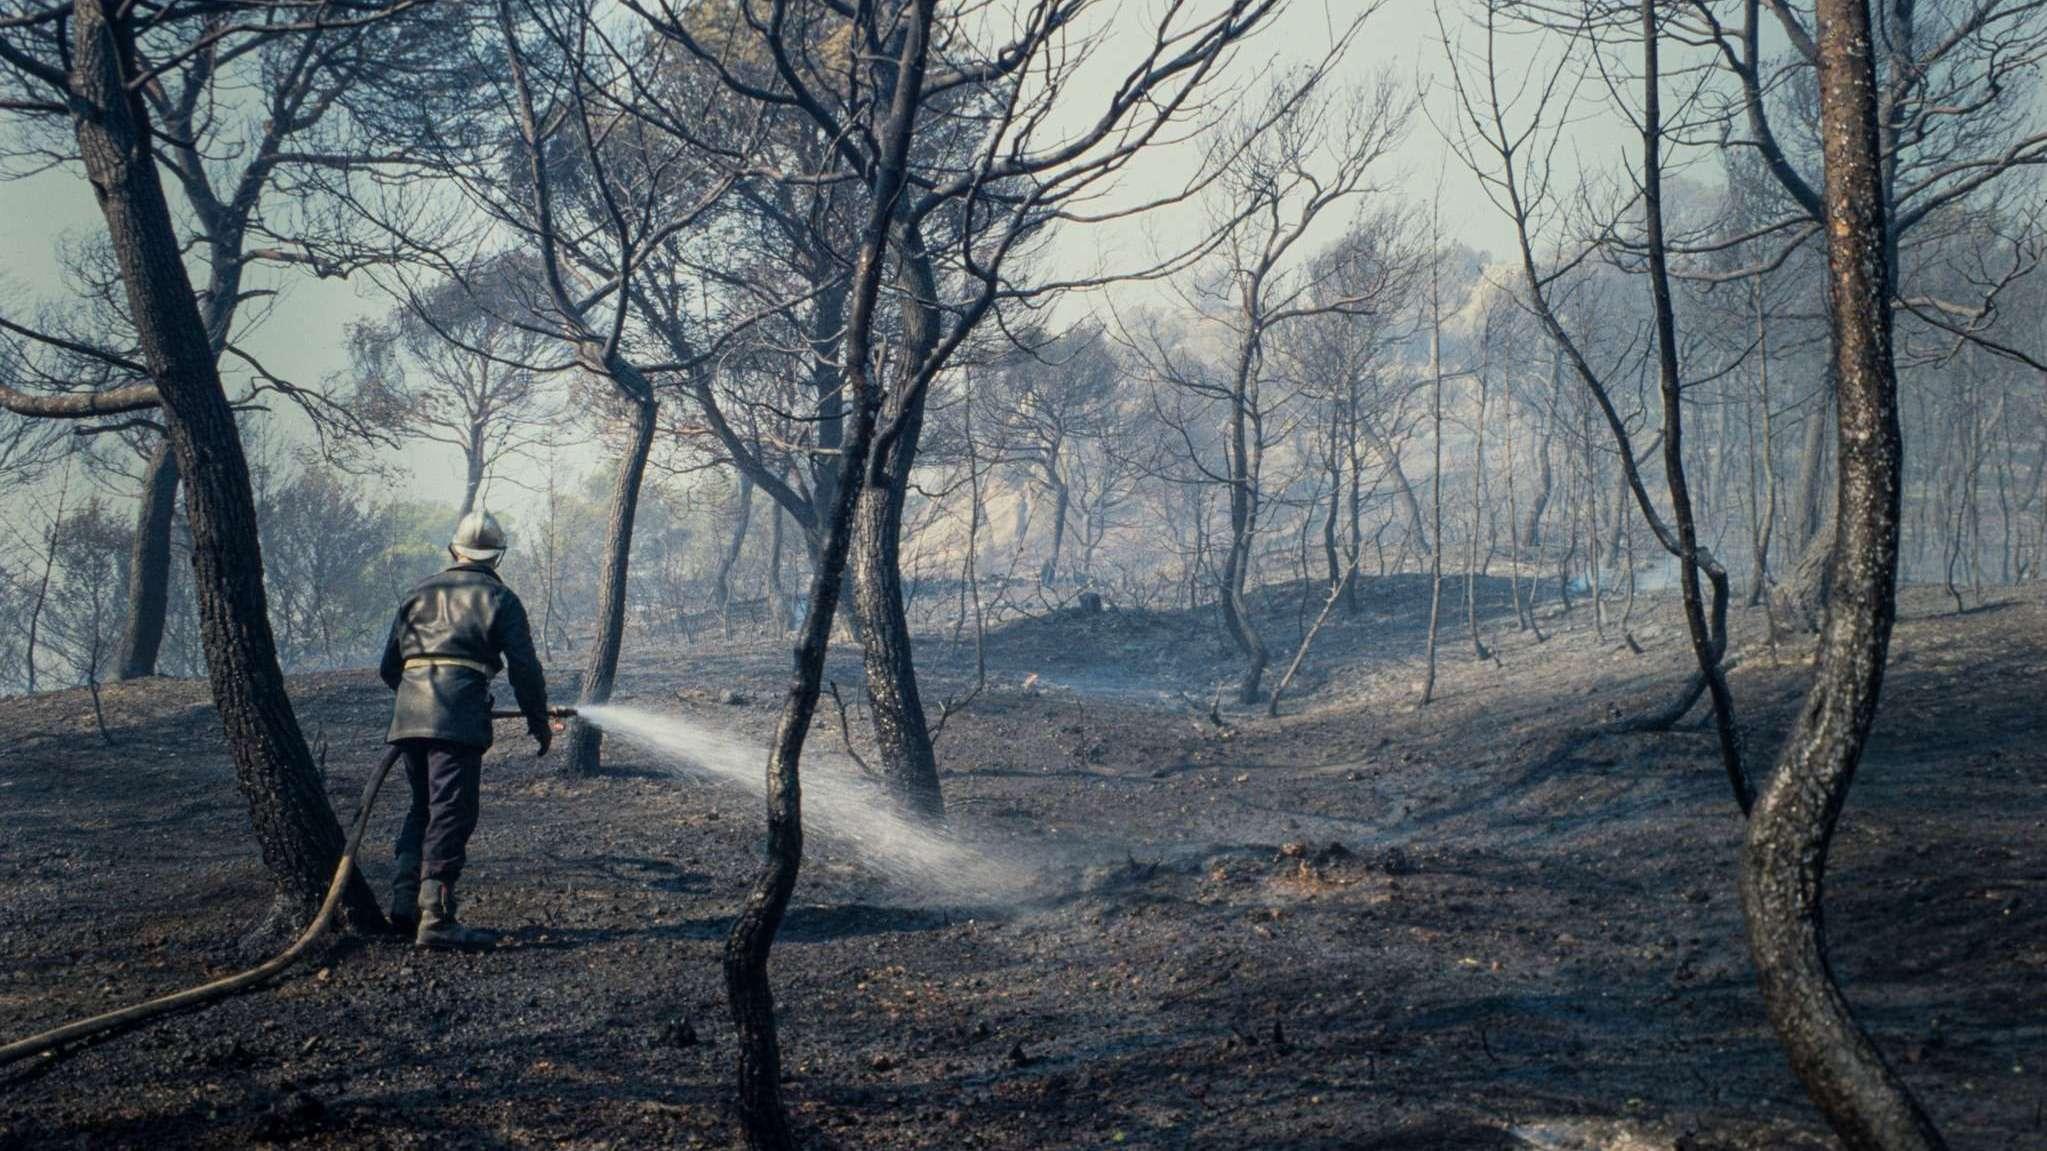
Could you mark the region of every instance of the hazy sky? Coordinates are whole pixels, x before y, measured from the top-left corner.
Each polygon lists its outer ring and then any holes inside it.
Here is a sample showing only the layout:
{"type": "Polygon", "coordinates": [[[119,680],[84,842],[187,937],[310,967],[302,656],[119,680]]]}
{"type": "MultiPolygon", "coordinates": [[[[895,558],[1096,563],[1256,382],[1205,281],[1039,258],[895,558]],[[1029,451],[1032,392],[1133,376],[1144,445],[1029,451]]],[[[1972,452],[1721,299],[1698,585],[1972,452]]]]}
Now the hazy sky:
{"type": "MultiPolygon", "coordinates": [[[[64,238],[95,233],[102,225],[87,184],[76,170],[66,169],[0,185],[0,303],[16,314],[31,314],[36,301],[64,298],[55,252],[64,238]]],[[[270,369],[294,381],[311,383],[345,366],[341,332],[349,319],[386,310],[390,303],[368,283],[346,283],[292,274],[279,280],[286,292],[245,343],[270,369]]],[[[1443,145],[1427,119],[1417,116],[1407,141],[1381,178],[1411,202],[1426,203],[1439,192],[1449,238],[1499,252],[1511,238],[1510,229],[1443,145]]],[[[1421,92],[1443,70],[1443,56],[1434,10],[1422,0],[1393,0],[1373,16],[1342,67],[1345,79],[1362,80],[1383,69],[1409,88],[1421,92]]],[[[1231,81],[1249,87],[1273,69],[1317,60],[1327,51],[1331,30],[1349,21],[1356,0],[1294,0],[1283,16],[1237,55],[1231,81]]],[[[1140,223],[1119,224],[1056,249],[1054,254],[1092,261],[1099,252],[1110,264],[1140,262],[1148,249],[1195,223],[1184,210],[1140,223]]],[[[414,444],[397,461],[411,471],[413,496],[453,503],[459,499],[460,465],[453,450],[414,444]]],[[[1191,149],[1160,155],[1127,169],[1123,178],[1150,185],[1184,177],[1193,161],[1191,149]]],[[[1125,26],[1137,23],[1134,3],[1107,6],[1125,26]]],[[[1443,110],[1448,94],[1438,89],[1423,96],[1433,109],[1443,110]]]]}

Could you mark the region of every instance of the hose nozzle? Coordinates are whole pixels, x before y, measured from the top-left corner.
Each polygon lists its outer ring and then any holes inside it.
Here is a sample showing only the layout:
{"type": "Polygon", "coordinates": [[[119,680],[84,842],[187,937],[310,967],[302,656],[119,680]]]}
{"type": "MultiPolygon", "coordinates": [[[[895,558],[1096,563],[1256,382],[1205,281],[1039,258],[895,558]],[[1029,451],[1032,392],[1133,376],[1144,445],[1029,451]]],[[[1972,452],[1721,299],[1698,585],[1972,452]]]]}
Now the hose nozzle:
{"type": "MultiPolygon", "coordinates": [[[[556,706],[547,709],[547,716],[551,719],[563,719],[576,717],[579,713],[575,707],[565,706],[556,706]]],[[[499,709],[491,711],[491,719],[498,720],[517,719],[524,718],[524,713],[516,709],[499,709]]]]}

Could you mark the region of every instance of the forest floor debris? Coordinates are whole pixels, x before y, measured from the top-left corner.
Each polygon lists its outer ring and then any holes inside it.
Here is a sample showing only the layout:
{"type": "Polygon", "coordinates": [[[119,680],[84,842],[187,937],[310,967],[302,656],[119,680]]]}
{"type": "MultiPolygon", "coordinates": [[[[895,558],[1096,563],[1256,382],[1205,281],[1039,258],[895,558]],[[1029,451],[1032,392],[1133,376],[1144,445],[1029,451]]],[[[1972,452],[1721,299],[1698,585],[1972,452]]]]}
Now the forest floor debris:
{"type": "MultiPolygon", "coordinates": [[[[1366,617],[1325,632],[1281,719],[1224,704],[1228,738],[1188,713],[1232,663],[1202,616],[1062,613],[990,633],[991,688],[952,721],[939,748],[951,812],[963,835],[1043,871],[1029,896],[968,906],[912,890],[823,841],[814,846],[774,960],[793,1113],[819,1146],[842,1147],[1823,1148],[1833,1145],[1777,1050],[1752,983],[1733,884],[1740,829],[1706,729],[1582,739],[1584,729],[1662,700],[1690,660],[1670,602],[1637,604],[1638,657],[1615,626],[1600,640],[1587,607],[1543,621],[1548,643],[1514,632],[1492,586],[1486,637],[1501,665],[1446,650],[1437,702],[1417,712],[1407,694],[1420,642],[1366,582],[1366,617]]],[[[491,953],[420,956],[398,941],[347,939],[274,989],[0,1077],[0,1148],[61,1144],[351,1147],[729,1146],[732,1051],[718,955],[757,854],[758,820],[747,796],[615,752],[604,776],[568,782],[510,738],[489,758],[468,912],[507,938],[491,953]]],[[[2038,699],[2047,610],[2035,588],[1958,617],[1937,593],[1910,589],[1876,738],[1843,822],[1828,885],[1835,963],[1862,1018],[1959,1147],[2040,1146],[2047,893],[2035,862],[2047,819],[2047,751],[2038,699]]],[[[84,690],[9,701],[0,728],[11,755],[0,795],[0,1019],[11,1036],[216,975],[267,897],[203,682],[159,680],[103,690],[114,747],[101,747],[84,690]]],[[[787,653],[768,641],[641,642],[626,661],[620,696],[762,737],[772,725],[787,653]]],[[[329,743],[328,784],[344,817],[375,757],[389,698],[367,670],[295,679],[302,722],[329,743]]],[[[1800,701],[1802,645],[1767,656],[1760,612],[1737,613],[1735,694],[1757,764],[1767,763],[1800,701]]],[[[919,651],[935,696],[971,685],[972,642],[934,631],[919,651]]],[[[857,652],[839,647],[831,674],[857,684],[857,652]]],[[[1298,614],[1284,597],[1267,607],[1278,637],[1298,614]]],[[[387,840],[402,813],[388,797],[372,834],[387,840]]]]}

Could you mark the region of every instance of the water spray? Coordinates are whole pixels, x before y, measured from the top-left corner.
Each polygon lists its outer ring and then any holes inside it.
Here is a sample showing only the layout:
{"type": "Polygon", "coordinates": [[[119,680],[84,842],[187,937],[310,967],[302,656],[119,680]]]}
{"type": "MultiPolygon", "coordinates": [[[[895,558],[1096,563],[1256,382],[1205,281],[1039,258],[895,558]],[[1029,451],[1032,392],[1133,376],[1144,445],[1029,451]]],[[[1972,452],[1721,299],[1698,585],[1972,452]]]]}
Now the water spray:
{"type": "MultiPolygon", "coordinates": [[[[806,835],[846,847],[863,866],[902,886],[963,902],[1011,903],[1024,895],[1035,871],[963,840],[948,829],[904,813],[879,782],[846,760],[813,746],[805,751],[801,780],[806,835]]],[[[609,704],[584,707],[581,716],[614,737],[654,757],[672,773],[694,775],[737,787],[756,800],[765,796],[764,750],[752,739],[674,714],[609,704]]]]}
{"type": "MultiPolygon", "coordinates": [[[[955,898],[1006,902],[1023,894],[1026,871],[966,845],[944,829],[905,817],[875,781],[854,773],[837,756],[806,756],[803,785],[814,828],[824,838],[853,846],[864,863],[893,880],[955,898]]],[[[59,1027],[0,1046],[0,1067],[117,1031],[134,1027],[172,1012],[208,1005],[261,986],[292,967],[331,925],[349,880],[377,798],[401,751],[397,745],[389,746],[365,785],[354,825],[319,910],[307,927],[281,952],[252,969],[59,1027]]],[[[747,739],[699,725],[683,717],[612,705],[548,708],[547,717],[559,731],[568,718],[583,718],[660,759],[679,772],[694,772],[739,786],[758,798],[765,790],[761,748],[747,739]]],[[[493,710],[493,720],[525,718],[517,710],[493,710]]]]}

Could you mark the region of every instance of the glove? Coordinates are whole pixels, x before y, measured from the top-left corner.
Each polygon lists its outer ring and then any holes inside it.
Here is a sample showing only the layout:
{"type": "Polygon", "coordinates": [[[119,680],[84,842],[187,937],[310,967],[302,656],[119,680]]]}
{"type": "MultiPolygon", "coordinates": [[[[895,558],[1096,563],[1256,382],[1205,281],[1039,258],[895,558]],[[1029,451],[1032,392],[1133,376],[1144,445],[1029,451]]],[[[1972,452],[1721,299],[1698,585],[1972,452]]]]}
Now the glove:
{"type": "Polygon", "coordinates": [[[538,745],[536,753],[536,758],[544,757],[550,749],[553,741],[553,733],[550,726],[544,724],[532,730],[532,735],[538,745]]]}

